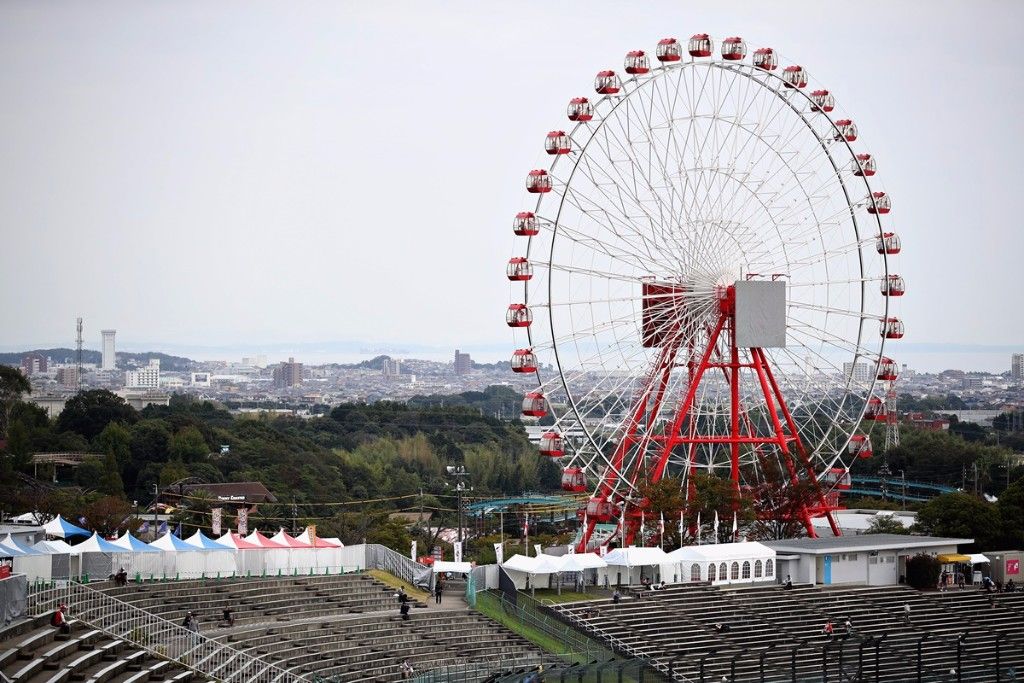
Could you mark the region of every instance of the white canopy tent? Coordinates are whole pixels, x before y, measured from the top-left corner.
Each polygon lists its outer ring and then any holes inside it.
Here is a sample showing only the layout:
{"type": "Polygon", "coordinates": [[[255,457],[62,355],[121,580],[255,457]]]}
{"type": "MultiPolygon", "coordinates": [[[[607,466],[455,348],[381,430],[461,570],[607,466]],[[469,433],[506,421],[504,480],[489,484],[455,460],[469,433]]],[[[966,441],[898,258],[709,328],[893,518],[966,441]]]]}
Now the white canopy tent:
{"type": "Polygon", "coordinates": [[[235,570],[235,564],[229,550],[213,550],[195,546],[169,533],[153,541],[149,546],[164,551],[172,560],[172,571],[168,571],[168,576],[172,575],[181,578],[200,578],[232,575],[235,570]]]}
{"type": "Polygon", "coordinates": [[[678,580],[683,583],[708,581],[713,584],[753,583],[760,581],[775,581],[776,554],[774,550],[758,542],[740,542],[734,543],[693,546],[684,546],[668,554],[669,560],[678,566],[678,580]]]}
{"type": "Polygon", "coordinates": [[[17,543],[9,533],[6,538],[0,541],[0,555],[6,555],[12,558],[14,572],[25,574],[29,582],[42,581],[49,581],[51,577],[51,560],[48,554],[28,546],[24,546],[17,543]]]}
{"type": "Polygon", "coordinates": [[[174,575],[174,567],[173,558],[168,557],[157,547],[153,547],[143,542],[130,534],[130,532],[109,543],[122,548],[128,553],[132,553],[129,564],[122,565],[130,577],[137,576],[145,578],[174,575]]]}
{"type": "Polygon", "coordinates": [[[659,576],[671,576],[672,564],[667,555],[660,547],[638,547],[630,546],[625,548],[618,548],[610,552],[603,558],[608,566],[603,570],[599,570],[599,579],[601,573],[614,583],[624,583],[628,585],[633,583],[634,568],[640,570],[637,574],[638,578],[642,576],[644,567],[658,567],[659,576]],[[624,582],[622,569],[626,569],[624,582]]]}
{"type": "Polygon", "coordinates": [[[468,573],[472,571],[472,565],[468,562],[459,562],[435,561],[432,567],[433,574],[452,572],[450,573],[468,573]]]}

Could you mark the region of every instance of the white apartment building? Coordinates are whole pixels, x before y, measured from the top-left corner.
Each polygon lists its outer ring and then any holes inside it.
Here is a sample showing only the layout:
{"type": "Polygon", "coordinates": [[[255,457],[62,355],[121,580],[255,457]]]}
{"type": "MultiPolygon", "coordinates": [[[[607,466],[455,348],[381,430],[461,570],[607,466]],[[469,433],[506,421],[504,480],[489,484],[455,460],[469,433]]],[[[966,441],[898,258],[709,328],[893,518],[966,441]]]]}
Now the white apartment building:
{"type": "Polygon", "coordinates": [[[151,359],[148,366],[133,370],[128,370],[125,374],[125,386],[128,388],[150,388],[155,389],[160,387],[160,363],[159,359],[151,359]]]}
{"type": "Polygon", "coordinates": [[[1018,382],[1024,382],[1024,353],[1016,353],[1011,355],[1011,378],[1018,382]]]}
{"type": "Polygon", "coordinates": [[[102,338],[102,356],[101,371],[111,371],[115,369],[115,362],[116,358],[115,349],[115,341],[116,329],[101,330],[102,338]]]}
{"type": "Polygon", "coordinates": [[[852,376],[853,381],[862,382],[867,382],[871,381],[873,368],[870,364],[861,362],[856,363],[848,362],[843,363],[843,372],[845,376],[852,376]]]}

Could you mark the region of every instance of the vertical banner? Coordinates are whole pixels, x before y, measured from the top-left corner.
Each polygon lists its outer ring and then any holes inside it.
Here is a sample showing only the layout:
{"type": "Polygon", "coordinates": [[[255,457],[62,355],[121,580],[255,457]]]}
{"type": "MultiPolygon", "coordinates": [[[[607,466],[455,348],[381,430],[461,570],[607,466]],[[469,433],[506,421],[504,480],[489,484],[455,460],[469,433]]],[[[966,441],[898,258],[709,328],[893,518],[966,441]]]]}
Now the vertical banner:
{"type": "Polygon", "coordinates": [[[317,547],[317,529],[316,525],[308,525],[307,528],[309,538],[309,542],[314,548],[317,547]]]}
{"type": "Polygon", "coordinates": [[[542,548],[541,544],[535,544],[534,547],[536,556],[539,557],[542,555],[542,548]]]}
{"type": "Polygon", "coordinates": [[[417,540],[412,540],[411,543],[410,555],[410,559],[415,562],[417,559],[417,540]]]}
{"type": "Polygon", "coordinates": [[[575,546],[574,544],[571,544],[567,545],[567,554],[571,555],[576,553],[575,552],[575,546]]]}
{"type": "Polygon", "coordinates": [[[599,556],[603,558],[607,555],[607,551],[608,551],[607,545],[602,545],[598,547],[599,552],[599,556]]]}
{"type": "Polygon", "coordinates": [[[221,536],[222,514],[222,508],[218,507],[211,510],[211,518],[212,532],[215,538],[221,536]]]}
{"type": "Polygon", "coordinates": [[[241,536],[247,535],[248,531],[247,527],[248,517],[248,507],[240,507],[237,511],[237,533],[241,536]]]}
{"type": "Polygon", "coordinates": [[[494,547],[496,558],[496,563],[500,565],[504,563],[503,550],[503,543],[495,543],[494,547]]]}
{"type": "Polygon", "coordinates": [[[454,562],[462,562],[462,550],[463,550],[461,541],[457,541],[453,543],[454,553],[454,562]]]}

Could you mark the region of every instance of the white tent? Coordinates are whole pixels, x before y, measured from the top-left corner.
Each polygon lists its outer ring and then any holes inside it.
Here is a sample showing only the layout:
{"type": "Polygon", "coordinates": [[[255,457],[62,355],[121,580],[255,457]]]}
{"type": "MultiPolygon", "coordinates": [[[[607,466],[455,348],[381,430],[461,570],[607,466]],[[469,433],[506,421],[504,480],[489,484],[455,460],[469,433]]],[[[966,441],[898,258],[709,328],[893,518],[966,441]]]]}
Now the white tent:
{"type": "Polygon", "coordinates": [[[563,556],[563,562],[562,571],[582,571],[590,569],[607,568],[607,562],[595,553],[576,553],[563,556]]]}
{"type": "Polygon", "coordinates": [[[270,541],[287,548],[289,570],[301,573],[306,573],[317,568],[319,559],[317,551],[310,543],[301,541],[288,535],[281,527],[278,533],[271,537],[270,541]]]}
{"type": "Polygon", "coordinates": [[[37,581],[49,581],[51,577],[51,561],[48,554],[28,546],[19,545],[10,534],[0,542],[0,554],[12,556],[13,570],[18,573],[25,574],[30,583],[37,581]]]}
{"type": "Polygon", "coordinates": [[[695,582],[708,581],[714,584],[749,583],[760,581],[775,581],[776,554],[774,550],[758,542],[740,542],[735,543],[689,546],[682,547],[668,554],[669,560],[679,566],[678,578],[680,582],[695,582]]]}
{"type": "Polygon", "coordinates": [[[970,559],[970,564],[972,565],[990,563],[990,560],[984,554],[976,553],[969,555],[970,559]]]}
{"type": "Polygon", "coordinates": [[[137,575],[142,578],[160,577],[173,574],[173,560],[165,555],[159,548],[150,546],[128,533],[109,543],[113,545],[123,548],[126,553],[132,553],[129,563],[122,565],[130,578],[137,575]]]}
{"type": "Polygon", "coordinates": [[[236,574],[240,576],[260,575],[265,571],[264,558],[265,550],[259,546],[247,542],[244,538],[229,530],[222,536],[214,541],[233,550],[236,574]]]}
{"type": "Polygon", "coordinates": [[[458,562],[437,561],[436,560],[432,566],[432,570],[434,574],[451,572],[452,573],[468,573],[472,571],[472,565],[468,562],[458,562]]]}
{"type": "Polygon", "coordinates": [[[608,553],[604,558],[608,568],[600,571],[616,583],[625,582],[627,585],[633,583],[633,570],[639,567],[638,578],[642,575],[643,567],[659,567],[660,576],[671,576],[671,561],[660,547],[638,547],[630,546],[625,548],[618,548],[608,553]],[[624,578],[622,568],[626,569],[624,578]]]}

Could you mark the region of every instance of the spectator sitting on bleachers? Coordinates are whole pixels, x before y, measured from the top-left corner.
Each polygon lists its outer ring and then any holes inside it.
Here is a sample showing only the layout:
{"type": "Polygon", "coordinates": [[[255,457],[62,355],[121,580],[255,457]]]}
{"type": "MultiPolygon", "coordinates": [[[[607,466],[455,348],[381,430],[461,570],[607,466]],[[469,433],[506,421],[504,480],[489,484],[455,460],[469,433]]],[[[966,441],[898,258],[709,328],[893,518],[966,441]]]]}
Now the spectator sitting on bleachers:
{"type": "Polygon", "coordinates": [[[612,600],[614,604],[618,604],[619,603],[621,599],[621,595],[618,589],[617,589],[613,592],[612,599],[612,600]]]}
{"type": "Polygon", "coordinates": [[[226,623],[228,627],[234,626],[235,620],[232,607],[225,607],[222,611],[222,620],[226,623]]]}
{"type": "Polygon", "coordinates": [[[851,618],[848,616],[844,623],[844,638],[849,638],[854,635],[854,631],[851,618]]]}
{"type": "Polygon", "coordinates": [[[1016,586],[1014,583],[1013,579],[1009,579],[1006,584],[1004,588],[1005,592],[1010,593],[1014,592],[1016,590],[1016,586]]]}
{"type": "Polygon", "coordinates": [[[787,574],[786,579],[783,585],[783,590],[788,590],[792,589],[793,586],[792,581],[790,575],[787,574]]]}
{"type": "Polygon", "coordinates": [[[409,663],[408,658],[402,662],[401,669],[402,679],[411,679],[414,674],[414,670],[413,666],[409,663]]]}
{"type": "Polygon", "coordinates": [[[116,586],[122,586],[122,587],[127,585],[127,573],[123,566],[118,571],[114,576],[114,582],[116,586]]]}
{"type": "Polygon", "coordinates": [[[822,632],[826,639],[830,641],[833,639],[834,632],[834,628],[832,620],[828,619],[823,627],[822,632]]]}
{"type": "Polygon", "coordinates": [[[650,590],[655,591],[664,590],[665,586],[665,582],[654,583],[650,584],[650,590]]]}
{"type": "Polygon", "coordinates": [[[721,634],[729,633],[731,631],[731,627],[726,623],[715,623],[713,627],[716,633],[721,634]]]}
{"type": "Polygon", "coordinates": [[[70,626],[66,617],[66,606],[62,602],[55,611],[50,620],[51,626],[58,628],[62,634],[66,634],[70,633],[70,626]]]}

